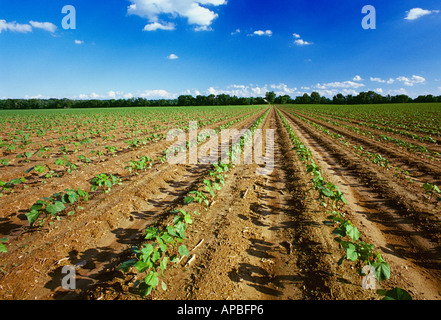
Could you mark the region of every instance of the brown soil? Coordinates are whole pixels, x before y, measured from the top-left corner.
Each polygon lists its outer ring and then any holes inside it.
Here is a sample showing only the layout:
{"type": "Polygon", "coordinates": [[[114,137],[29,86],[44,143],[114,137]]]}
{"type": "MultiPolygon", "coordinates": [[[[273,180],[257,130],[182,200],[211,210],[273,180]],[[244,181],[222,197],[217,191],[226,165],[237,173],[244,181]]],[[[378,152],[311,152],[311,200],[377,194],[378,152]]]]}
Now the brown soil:
{"type": "MultiPolygon", "coordinates": [[[[164,300],[201,300],[224,299],[241,300],[376,299],[380,298],[374,291],[361,288],[361,278],[349,262],[336,265],[343,254],[332,234],[332,228],[326,225],[327,215],[310,190],[309,177],[292,148],[289,138],[276,111],[273,107],[260,128],[275,129],[274,171],[267,175],[256,175],[257,164],[235,166],[227,175],[224,186],[217,194],[216,199],[206,211],[196,204],[187,205],[189,212],[199,211],[188,231],[188,239],[184,242],[190,250],[190,256],[166,271],[164,279],[168,286],[167,291],[157,290],[148,298],[164,300]]],[[[134,178],[126,178],[121,186],[112,188],[110,195],[95,195],[80,213],[55,223],[51,226],[23,232],[23,221],[11,219],[23,212],[3,217],[2,227],[8,229],[12,235],[7,254],[2,254],[0,265],[0,299],[75,299],[122,300],[141,299],[133,286],[142,276],[132,272],[124,273],[116,269],[121,263],[131,258],[130,247],[141,245],[143,230],[150,225],[167,224],[171,218],[170,211],[181,206],[183,197],[207,175],[209,165],[172,165],[165,163],[155,165],[153,169],[134,178]],[[61,287],[62,269],[66,265],[77,265],[77,290],[66,290],[61,287]]],[[[431,241],[425,229],[418,229],[418,224],[403,209],[403,205],[393,201],[394,193],[379,193],[379,187],[382,173],[366,169],[369,165],[357,160],[355,155],[337,145],[335,141],[305,125],[288,114],[283,113],[301,139],[311,150],[318,164],[324,168],[327,175],[346,195],[351,220],[359,228],[366,240],[376,245],[391,266],[392,278],[381,285],[387,288],[398,286],[410,292],[415,299],[440,299],[441,283],[439,245],[431,241]],[[378,182],[375,188],[365,184],[366,178],[378,182]]],[[[247,128],[262,114],[263,110],[253,116],[236,124],[234,128],[247,128]]],[[[121,168],[121,162],[116,159],[112,166],[105,165],[106,171],[111,172],[121,168]]],[[[160,152],[165,144],[161,142],[150,151],[160,152]]],[[[56,192],[65,187],[58,185],[56,192]]],[[[26,207],[33,199],[20,207],[26,207]]],[[[403,203],[407,203],[405,193],[403,203]]]]}

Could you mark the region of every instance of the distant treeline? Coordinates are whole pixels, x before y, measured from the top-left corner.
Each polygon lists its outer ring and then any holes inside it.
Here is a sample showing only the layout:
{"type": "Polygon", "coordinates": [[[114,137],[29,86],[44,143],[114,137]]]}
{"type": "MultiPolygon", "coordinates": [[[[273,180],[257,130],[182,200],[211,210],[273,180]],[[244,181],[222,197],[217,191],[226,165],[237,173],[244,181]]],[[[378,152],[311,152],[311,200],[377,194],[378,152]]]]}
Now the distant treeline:
{"type": "Polygon", "coordinates": [[[428,103],[441,102],[441,96],[426,95],[412,99],[406,95],[384,96],[372,91],[364,92],[360,92],[357,96],[339,94],[335,95],[332,99],[322,96],[317,92],[312,92],[310,95],[306,93],[293,99],[288,95],[277,96],[273,91],[266,93],[265,97],[242,97],[232,96],[225,94],[204,96],[200,95],[194,97],[190,95],[182,95],[175,99],[160,99],[154,100],[142,98],[99,100],[92,100],[52,99],[8,99],[0,100],[0,109],[57,109],[80,108],[98,108],[151,107],[174,106],[205,106],[228,105],[257,105],[269,103],[280,104],[337,104],[341,105],[362,104],[414,103],[428,103]]]}

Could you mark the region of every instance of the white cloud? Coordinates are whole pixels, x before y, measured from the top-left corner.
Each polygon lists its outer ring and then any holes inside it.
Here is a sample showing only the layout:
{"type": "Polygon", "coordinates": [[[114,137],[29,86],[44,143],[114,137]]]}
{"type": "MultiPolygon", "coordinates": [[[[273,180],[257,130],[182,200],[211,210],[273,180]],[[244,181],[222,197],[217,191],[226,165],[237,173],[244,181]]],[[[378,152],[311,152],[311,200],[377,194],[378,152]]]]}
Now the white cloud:
{"type": "Polygon", "coordinates": [[[294,33],[293,32],[293,36],[296,40],[293,42],[298,46],[302,46],[311,45],[314,43],[307,41],[306,41],[302,39],[301,38],[300,34],[294,33]]]}
{"type": "Polygon", "coordinates": [[[395,82],[396,81],[392,78],[391,78],[388,80],[384,80],[378,77],[370,77],[370,81],[374,82],[383,83],[391,84],[395,82]]]}
{"type": "Polygon", "coordinates": [[[258,31],[254,31],[252,35],[263,36],[267,36],[271,37],[273,34],[274,33],[270,30],[262,31],[264,30],[256,30],[258,31]]]}
{"type": "Polygon", "coordinates": [[[360,77],[362,76],[357,75],[353,78],[353,81],[362,81],[364,80],[360,77]]]}
{"type": "MultiPolygon", "coordinates": [[[[129,0],[131,3],[128,8],[128,14],[133,14],[148,19],[153,29],[155,22],[163,26],[168,24],[160,23],[159,17],[174,18],[180,17],[187,18],[189,24],[197,25],[202,27],[204,26],[208,28],[218,16],[218,14],[204,6],[210,6],[210,7],[223,5],[228,2],[224,0],[145,0],[129,0]]],[[[197,31],[203,31],[201,29],[197,31]]]]}
{"type": "Polygon", "coordinates": [[[162,30],[166,30],[170,31],[171,30],[175,30],[175,24],[171,23],[162,24],[158,22],[155,22],[148,24],[144,27],[143,31],[151,31],[162,30]]]}
{"type": "Polygon", "coordinates": [[[2,31],[11,31],[15,32],[24,33],[32,32],[32,26],[28,24],[19,24],[14,21],[15,22],[7,22],[6,20],[0,19],[0,33],[1,35],[2,31]]]}
{"type": "Polygon", "coordinates": [[[208,26],[196,26],[194,29],[194,31],[200,32],[201,31],[213,31],[212,27],[208,26]]]}
{"type": "Polygon", "coordinates": [[[57,26],[52,23],[48,22],[43,22],[29,21],[30,25],[34,28],[40,29],[53,33],[57,30],[57,26]]]}
{"type": "Polygon", "coordinates": [[[76,44],[80,45],[84,43],[84,41],[80,40],[75,40],[75,44],[76,44]]]}
{"type": "Polygon", "coordinates": [[[49,22],[42,22],[30,21],[29,24],[20,24],[14,21],[15,22],[8,22],[4,19],[0,19],[0,33],[2,33],[2,31],[9,31],[23,33],[28,33],[33,31],[33,28],[38,29],[40,29],[53,33],[57,30],[57,26],[49,22]]]}
{"type": "Polygon", "coordinates": [[[418,84],[425,83],[426,79],[420,76],[414,75],[413,74],[412,78],[408,78],[403,76],[398,77],[396,80],[404,83],[404,85],[408,86],[412,86],[416,84],[418,84]]]}
{"type": "Polygon", "coordinates": [[[264,97],[268,91],[273,91],[277,95],[289,95],[293,97],[297,94],[301,94],[297,90],[297,88],[292,88],[285,84],[282,83],[278,84],[266,84],[262,86],[253,84],[245,85],[232,84],[223,89],[220,89],[212,87],[208,88],[205,92],[206,95],[212,94],[217,95],[222,94],[226,94],[231,96],[244,97],[264,97]]]}
{"type": "Polygon", "coordinates": [[[320,84],[320,83],[316,85],[316,88],[324,90],[331,88],[357,88],[364,87],[365,85],[361,83],[350,81],[346,81],[342,82],[333,82],[322,84],[320,84]]]}
{"type": "Polygon", "coordinates": [[[233,32],[231,32],[231,35],[233,35],[241,33],[241,30],[239,29],[237,29],[233,32]]]}
{"type": "Polygon", "coordinates": [[[171,55],[167,56],[167,59],[174,60],[178,59],[179,57],[178,56],[174,54],[169,54],[171,55]]]}
{"type": "Polygon", "coordinates": [[[427,10],[420,8],[414,8],[408,11],[407,12],[407,16],[404,18],[407,20],[415,20],[427,15],[434,13],[438,13],[441,11],[437,10],[427,10]]]}
{"type": "Polygon", "coordinates": [[[295,44],[299,46],[302,46],[311,45],[314,43],[306,41],[302,39],[298,39],[294,41],[295,44]]]}
{"type": "Polygon", "coordinates": [[[140,93],[138,96],[143,98],[150,99],[176,99],[179,95],[180,94],[172,93],[162,89],[157,89],[159,90],[146,90],[140,93]]]}
{"type": "Polygon", "coordinates": [[[107,97],[111,99],[115,99],[116,97],[116,92],[114,91],[110,91],[107,93],[107,97]]]}

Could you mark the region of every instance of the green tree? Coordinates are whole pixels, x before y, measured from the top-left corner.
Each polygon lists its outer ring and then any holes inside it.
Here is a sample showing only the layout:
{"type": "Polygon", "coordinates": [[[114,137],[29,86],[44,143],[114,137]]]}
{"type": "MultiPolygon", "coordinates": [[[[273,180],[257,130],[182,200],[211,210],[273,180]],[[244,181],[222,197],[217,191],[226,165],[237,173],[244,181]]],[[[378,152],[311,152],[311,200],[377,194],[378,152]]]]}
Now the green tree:
{"type": "Polygon", "coordinates": [[[265,95],[265,99],[266,99],[268,103],[273,104],[275,100],[276,96],[276,95],[272,90],[271,92],[267,92],[265,95]]]}

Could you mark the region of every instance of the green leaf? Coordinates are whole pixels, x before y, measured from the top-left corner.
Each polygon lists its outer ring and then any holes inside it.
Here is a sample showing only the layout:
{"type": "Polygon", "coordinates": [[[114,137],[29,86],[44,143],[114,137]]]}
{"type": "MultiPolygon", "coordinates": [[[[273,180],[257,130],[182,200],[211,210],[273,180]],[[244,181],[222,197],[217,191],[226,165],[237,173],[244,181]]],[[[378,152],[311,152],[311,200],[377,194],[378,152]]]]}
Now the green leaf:
{"type": "Polygon", "coordinates": [[[358,259],[358,253],[356,247],[351,242],[348,246],[348,248],[346,250],[346,255],[347,259],[353,261],[357,261],[358,259]]]}
{"type": "Polygon", "coordinates": [[[400,288],[396,287],[386,292],[384,297],[383,300],[412,300],[412,296],[406,291],[400,288]]]}
{"type": "Polygon", "coordinates": [[[31,227],[39,217],[41,213],[40,211],[36,210],[31,210],[30,212],[26,213],[27,218],[30,225],[31,227]]]}
{"type": "Polygon", "coordinates": [[[168,257],[165,257],[161,260],[160,265],[160,269],[162,273],[163,276],[164,274],[164,272],[166,268],[168,261],[168,257]]]}
{"type": "Polygon", "coordinates": [[[64,204],[60,201],[57,201],[53,203],[55,204],[48,205],[45,210],[50,214],[53,215],[57,214],[57,213],[62,211],[66,208],[64,204]]]}
{"type": "Polygon", "coordinates": [[[334,197],[334,192],[330,190],[327,188],[323,188],[321,191],[322,194],[327,197],[330,198],[334,197]]]}
{"type": "Polygon", "coordinates": [[[164,292],[165,291],[167,290],[167,286],[165,282],[163,281],[161,282],[161,286],[164,292]]]}
{"type": "MultiPolygon", "coordinates": [[[[171,236],[168,232],[164,232],[164,233],[161,237],[161,239],[165,244],[172,243],[174,239],[173,236],[171,236]]],[[[161,247],[161,250],[165,252],[167,250],[167,246],[164,247],[166,248],[161,247]]]]}
{"type": "Polygon", "coordinates": [[[189,255],[189,251],[185,245],[181,245],[178,249],[178,251],[181,255],[182,256],[187,256],[189,255]]]}
{"type": "Polygon", "coordinates": [[[174,237],[178,236],[177,235],[177,234],[176,230],[174,226],[169,225],[169,226],[166,227],[168,234],[174,237]]]}
{"type": "Polygon", "coordinates": [[[153,289],[153,287],[148,285],[144,282],[142,282],[139,286],[139,294],[143,297],[148,296],[151,292],[153,289]]]}
{"type": "Polygon", "coordinates": [[[390,265],[386,262],[381,262],[377,264],[374,264],[376,277],[377,278],[379,282],[380,281],[386,280],[390,278],[390,265]]]}
{"type": "Polygon", "coordinates": [[[350,237],[355,241],[358,240],[361,235],[361,234],[356,227],[353,226],[349,224],[346,227],[346,234],[350,237]]]}
{"type": "Polygon", "coordinates": [[[7,252],[7,248],[6,247],[3,243],[5,243],[10,239],[6,238],[0,238],[0,253],[5,253],[7,252]]]}
{"type": "Polygon", "coordinates": [[[155,238],[157,235],[157,229],[154,227],[149,227],[146,231],[145,239],[149,240],[155,238]]]}
{"type": "Polygon", "coordinates": [[[138,271],[139,272],[141,273],[148,269],[152,267],[152,263],[148,260],[146,262],[139,260],[134,265],[138,271]]]}
{"type": "Polygon", "coordinates": [[[152,262],[156,262],[158,259],[159,261],[159,259],[161,255],[159,251],[155,250],[153,253],[151,258],[152,262]]]}
{"type": "Polygon", "coordinates": [[[146,277],[144,280],[145,283],[149,286],[153,288],[155,288],[158,284],[159,283],[158,274],[157,272],[151,271],[146,277]]]}
{"type": "Polygon", "coordinates": [[[175,228],[180,237],[185,239],[186,224],[183,222],[178,222],[175,226],[175,228]]]}
{"type": "Polygon", "coordinates": [[[152,245],[150,244],[148,244],[142,248],[141,251],[142,257],[144,261],[148,258],[149,258],[152,253],[154,249],[152,245]]]}
{"type": "Polygon", "coordinates": [[[334,229],[332,233],[332,234],[337,235],[343,237],[347,236],[346,235],[346,230],[341,226],[339,227],[334,229]]]}
{"type": "Polygon", "coordinates": [[[188,196],[184,198],[184,202],[185,204],[189,204],[193,202],[195,200],[194,197],[190,196],[188,196]]]}

